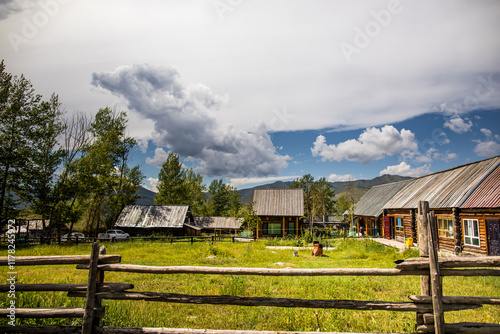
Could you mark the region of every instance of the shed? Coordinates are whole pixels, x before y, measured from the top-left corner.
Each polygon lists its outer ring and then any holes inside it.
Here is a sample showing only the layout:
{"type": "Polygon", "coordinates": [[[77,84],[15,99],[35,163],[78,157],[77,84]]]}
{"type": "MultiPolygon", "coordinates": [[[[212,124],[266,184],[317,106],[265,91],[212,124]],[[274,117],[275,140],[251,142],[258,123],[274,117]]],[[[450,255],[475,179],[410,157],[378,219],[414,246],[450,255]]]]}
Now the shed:
{"type": "Polygon", "coordinates": [[[231,234],[232,233],[236,234],[241,228],[242,222],[243,221],[241,218],[227,217],[220,217],[194,217],[193,223],[187,224],[185,225],[193,231],[188,231],[189,234],[194,235],[198,235],[202,232],[209,233],[231,234]]]}
{"type": "Polygon", "coordinates": [[[304,198],[303,189],[255,189],[253,195],[254,210],[261,220],[261,224],[254,234],[260,237],[282,237],[298,235],[302,227],[302,218],[304,215],[304,198]]]}
{"type": "Polygon", "coordinates": [[[147,235],[153,233],[180,235],[185,234],[184,227],[185,223],[189,223],[193,221],[191,211],[189,206],[175,205],[166,206],[142,205],[127,205],[121,212],[115,224],[116,227],[122,229],[131,234],[136,234],[147,235]]]}

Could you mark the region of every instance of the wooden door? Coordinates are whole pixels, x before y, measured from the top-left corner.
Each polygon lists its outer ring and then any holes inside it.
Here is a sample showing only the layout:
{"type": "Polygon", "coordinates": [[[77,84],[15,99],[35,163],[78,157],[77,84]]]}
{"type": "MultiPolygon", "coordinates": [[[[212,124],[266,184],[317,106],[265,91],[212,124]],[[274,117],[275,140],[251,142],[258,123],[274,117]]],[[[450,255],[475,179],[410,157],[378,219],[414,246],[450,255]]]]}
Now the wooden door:
{"type": "Polygon", "coordinates": [[[390,217],[386,216],[383,217],[384,221],[384,238],[386,239],[390,239],[391,237],[391,230],[390,221],[390,217]]]}
{"type": "Polygon", "coordinates": [[[489,251],[488,254],[494,256],[500,256],[500,220],[496,219],[486,219],[487,230],[488,236],[488,247],[489,251]]]}

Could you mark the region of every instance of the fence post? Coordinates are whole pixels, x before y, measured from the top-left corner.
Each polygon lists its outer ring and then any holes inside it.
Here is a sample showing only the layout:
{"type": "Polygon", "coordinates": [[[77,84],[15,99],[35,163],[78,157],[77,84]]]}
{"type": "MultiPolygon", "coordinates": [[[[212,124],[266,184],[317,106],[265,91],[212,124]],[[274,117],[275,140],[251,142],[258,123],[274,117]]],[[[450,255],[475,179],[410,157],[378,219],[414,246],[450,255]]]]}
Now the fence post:
{"type": "Polygon", "coordinates": [[[91,334],[94,318],[94,310],[96,298],[97,280],[97,270],[99,254],[99,243],[93,243],[92,246],[91,257],[90,261],[88,279],[86,295],[85,307],[82,328],[82,334],[91,334]]]}
{"type": "MultiPolygon", "coordinates": [[[[418,242],[420,254],[420,258],[427,258],[428,260],[429,254],[429,242],[428,244],[429,235],[427,215],[429,212],[429,205],[427,201],[420,201],[418,208],[417,224],[418,234],[418,242]]],[[[421,288],[421,296],[430,296],[430,291],[429,276],[420,276],[421,288]]],[[[421,313],[417,313],[417,325],[427,324],[425,320],[426,316],[421,313]]]]}
{"type": "MultiPolygon", "coordinates": [[[[100,284],[104,283],[104,280],[105,272],[106,271],[97,269],[96,280],[96,284],[100,284]]],[[[100,297],[96,297],[95,302],[95,307],[97,308],[102,306],[102,298],[100,297]]],[[[102,317],[94,317],[93,323],[93,327],[95,327],[99,326],[100,321],[102,317]]],[[[104,245],[102,245],[99,249],[99,255],[106,255],[106,249],[104,245]]]]}
{"type": "Polygon", "coordinates": [[[433,310],[434,316],[434,325],[435,333],[438,334],[445,333],[444,318],[442,302],[442,287],[439,266],[437,248],[437,231],[436,220],[434,212],[430,212],[428,216],[429,242],[429,247],[430,251],[429,258],[429,265],[431,281],[433,310]]]}

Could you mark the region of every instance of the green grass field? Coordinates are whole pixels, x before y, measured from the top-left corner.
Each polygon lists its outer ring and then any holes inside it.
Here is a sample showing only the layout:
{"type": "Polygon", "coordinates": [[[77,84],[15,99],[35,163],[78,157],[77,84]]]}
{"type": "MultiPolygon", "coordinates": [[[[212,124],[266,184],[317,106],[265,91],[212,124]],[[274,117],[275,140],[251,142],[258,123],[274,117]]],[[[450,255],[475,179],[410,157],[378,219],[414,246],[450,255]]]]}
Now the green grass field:
{"type": "MultiPolygon", "coordinates": [[[[414,332],[415,314],[406,312],[333,310],[318,309],[227,306],[209,305],[176,304],[136,301],[105,301],[106,313],[101,325],[114,326],[124,326],[250,330],[372,332],[414,332]]],[[[218,243],[214,245],[207,243],[174,243],[146,242],[106,243],[107,254],[121,254],[122,263],[163,266],[181,265],[274,268],[394,268],[393,260],[418,256],[417,252],[413,250],[402,253],[369,240],[336,239],[328,242],[336,248],[324,251],[325,257],[312,257],[309,250],[299,250],[299,257],[294,257],[291,250],[267,249],[264,241],[248,243],[218,243]]],[[[277,277],[176,274],[159,275],[106,272],[105,282],[133,283],[136,291],[148,291],[205,295],[259,296],[310,299],[344,299],[398,301],[409,301],[407,295],[420,294],[420,277],[277,277]]],[[[17,267],[17,280],[23,283],[86,283],[88,272],[84,270],[76,270],[74,266],[49,266],[17,267]]],[[[443,295],[500,296],[500,277],[444,277],[443,282],[443,295]]],[[[81,298],[67,298],[66,293],[56,292],[50,293],[16,292],[17,307],[83,307],[85,301],[81,298]]],[[[500,322],[500,306],[485,306],[481,309],[446,313],[445,322],[500,322]]],[[[16,250],[16,256],[90,254],[90,244],[62,245],[38,246],[16,250]]],[[[81,319],[67,320],[16,319],[17,324],[36,324],[81,325],[81,319]]],[[[1,294],[0,307],[7,307],[7,294],[1,294]]],[[[1,279],[6,282],[7,271],[5,266],[0,273],[1,279]]],[[[2,324],[7,324],[7,319],[1,319],[2,324]]]]}

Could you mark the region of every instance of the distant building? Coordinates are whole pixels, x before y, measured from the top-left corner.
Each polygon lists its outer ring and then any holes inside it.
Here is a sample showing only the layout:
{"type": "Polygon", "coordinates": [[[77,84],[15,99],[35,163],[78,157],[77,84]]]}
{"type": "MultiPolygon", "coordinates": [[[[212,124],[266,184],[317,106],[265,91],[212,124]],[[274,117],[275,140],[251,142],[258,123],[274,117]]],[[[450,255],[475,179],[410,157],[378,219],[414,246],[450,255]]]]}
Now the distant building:
{"type": "Polygon", "coordinates": [[[302,218],[304,215],[304,198],[303,189],[255,189],[253,195],[254,210],[261,220],[261,224],[254,233],[258,237],[282,237],[298,235],[302,229],[302,218]]]}
{"type": "Polygon", "coordinates": [[[188,235],[201,235],[201,233],[220,234],[233,234],[235,235],[241,230],[242,220],[240,217],[239,219],[232,217],[194,217],[194,221],[191,223],[187,223],[185,224],[188,229],[188,235]]]}
{"type": "Polygon", "coordinates": [[[153,233],[177,235],[186,235],[186,228],[185,224],[191,224],[194,220],[189,206],[175,205],[168,206],[142,205],[128,205],[121,212],[115,224],[115,228],[120,228],[132,235],[148,235],[153,233]]]}

